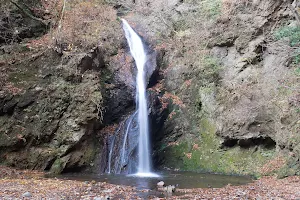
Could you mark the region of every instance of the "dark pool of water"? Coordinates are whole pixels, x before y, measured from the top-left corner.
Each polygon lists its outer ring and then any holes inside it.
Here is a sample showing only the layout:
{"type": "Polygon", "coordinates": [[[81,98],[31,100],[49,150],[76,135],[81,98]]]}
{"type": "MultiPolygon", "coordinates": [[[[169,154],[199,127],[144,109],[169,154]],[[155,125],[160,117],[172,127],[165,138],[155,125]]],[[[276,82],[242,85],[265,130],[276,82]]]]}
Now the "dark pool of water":
{"type": "Polygon", "coordinates": [[[121,175],[106,174],[102,175],[88,174],[65,174],[56,178],[70,179],[75,180],[85,181],[89,181],[93,180],[99,182],[105,182],[113,184],[122,185],[132,186],[137,188],[138,190],[143,189],[155,189],[159,181],[164,181],[165,185],[175,185],[179,188],[183,189],[198,188],[207,188],[209,187],[218,188],[228,185],[226,184],[237,185],[241,185],[249,183],[253,180],[249,177],[241,176],[235,176],[212,174],[203,173],[187,172],[178,172],[169,171],[160,173],[160,177],[150,178],[144,177],[140,177],[121,175]]]}

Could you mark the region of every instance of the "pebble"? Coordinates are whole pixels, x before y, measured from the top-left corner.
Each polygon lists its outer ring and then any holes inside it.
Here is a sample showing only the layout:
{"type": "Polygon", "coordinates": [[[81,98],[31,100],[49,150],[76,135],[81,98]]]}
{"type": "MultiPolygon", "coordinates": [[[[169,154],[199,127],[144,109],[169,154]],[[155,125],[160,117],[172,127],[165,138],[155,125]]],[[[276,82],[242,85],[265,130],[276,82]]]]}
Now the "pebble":
{"type": "Polygon", "coordinates": [[[33,195],[29,192],[25,192],[22,196],[23,197],[31,197],[33,195]]]}
{"type": "Polygon", "coordinates": [[[110,193],[114,190],[110,189],[106,189],[108,190],[103,190],[102,192],[106,193],[110,193]]]}
{"type": "Polygon", "coordinates": [[[163,187],[164,185],[164,183],[165,182],[161,181],[157,183],[158,188],[159,187],[163,187]]]}
{"type": "Polygon", "coordinates": [[[168,193],[176,192],[175,191],[175,186],[174,185],[171,185],[164,187],[163,190],[168,193]]]}

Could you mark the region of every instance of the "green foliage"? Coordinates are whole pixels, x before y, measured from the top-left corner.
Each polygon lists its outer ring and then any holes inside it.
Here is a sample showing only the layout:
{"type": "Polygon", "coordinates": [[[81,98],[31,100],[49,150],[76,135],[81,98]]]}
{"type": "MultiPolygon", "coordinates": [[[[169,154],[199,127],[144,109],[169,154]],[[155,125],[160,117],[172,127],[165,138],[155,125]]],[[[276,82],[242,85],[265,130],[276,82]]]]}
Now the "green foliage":
{"type": "Polygon", "coordinates": [[[291,46],[296,46],[300,44],[300,27],[293,27],[285,26],[275,31],[274,35],[276,40],[279,40],[284,38],[288,38],[291,46]]]}
{"type": "MultiPolygon", "coordinates": [[[[293,64],[297,65],[298,64],[300,63],[300,53],[296,55],[293,57],[293,64]]],[[[296,70],[296,74],[297,73],[297,71],[300,76],[299,72],[300,74],[299,68],[299,66],[296,70]]]]}
{"type": "Polygon", "coordinates": [[[204,65],[206,70],[207,70],[208,73],[214,73],[220,69],[220,65],[217,59],[213,57],[207,56],[205,58],[204,56],[203,63],[204,65]]]}
{"type": "Polygon", "coordinates": [[[209,17],[210,18],[214,18],[218,16],[221,12],[222,1],[220,0],[205,0],[201,2],[201,9],[205,16],[209,17]]]}
{"type": "Polygon", "coordinates": [[[208,85],[210,83],[214,82],[216,83],[219,79],[219,73],[222,68],[222,67],[217,59],[213,57],[209,56],[206,56],[201,59],[199,64],[200,66],[200,74],[199,74],[204,83],[204,85],[208,85]]]}
{"type": "MultiPolygon", "coordinates": [[[[299,26],[295,27],[286,26],[279,28],[276,32],[275,30],[274,36],[276,40],[287,39],[289,40],[289,45],[292,47],[296,47],[300,46],[300,28],[299,26]]],[[[300,49],[298,48],[295,52],[293,58],[293,64],[297,65],[298,64],[300,63],[300,49]]]]}
{"type": "MultiPolygon", "coordinates": [[[[295,74],[298,76],[300,76],[300,66],[298,66],[295,70],[295,74]]],[[[300,53],[297,57],[299,60],[300,62],[300,53]]],[[[297,64],[298,64],[298,63],[297,62],[297,64]]]]}

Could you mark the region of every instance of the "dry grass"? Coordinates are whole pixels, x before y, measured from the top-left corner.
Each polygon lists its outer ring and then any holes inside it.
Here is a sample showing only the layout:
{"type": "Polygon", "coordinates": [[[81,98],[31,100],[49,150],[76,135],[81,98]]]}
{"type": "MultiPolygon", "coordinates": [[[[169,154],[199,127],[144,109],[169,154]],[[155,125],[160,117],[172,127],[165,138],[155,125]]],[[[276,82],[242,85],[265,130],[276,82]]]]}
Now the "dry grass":
{"type": "Polygon", "coordinates": [[[242,7],[247,7],[250,3],[250,1],[248,0],[222,0],[222,9],[221,11],[222,15],[229,15],[234,14],[234,13],[239,7],[244,6],[242,7]]]}
{"type": "Polygon", "coordinates": [[[73,2],[70,4],[66,4],[65,12],[61,24],[61,30],[58,30],[56,37],[58,42],[63,46],[63,50],[69,50],[69,51],[78,49],[88,49],[100,44],[102,40],[106,40],[111,35],[118,24],[116,20],[116,12],[113,8],[98,1],[94,0],[94,1],[73,2]]]}

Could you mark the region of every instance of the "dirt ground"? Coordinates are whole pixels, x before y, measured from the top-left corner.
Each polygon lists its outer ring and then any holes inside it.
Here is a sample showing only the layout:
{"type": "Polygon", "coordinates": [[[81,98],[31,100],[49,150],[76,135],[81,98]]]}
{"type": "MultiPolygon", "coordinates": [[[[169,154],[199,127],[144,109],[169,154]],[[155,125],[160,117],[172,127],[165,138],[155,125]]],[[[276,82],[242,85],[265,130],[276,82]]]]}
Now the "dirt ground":
{"type": "Polygon", "coordinates": [[[276,179],[276,177],[264,177],[249,184],[240,186],[234,186],[228,185],[222,188],[176,189],[176,196],[165,195],[165,197],[161,198],[164,194],[156,196],[152,193],[146,190],[141,191],[137,191],[134,187],[115,185],[103,182],[87,181],[64,180],[53,178],[45,178],[42,172],[18,170],[5,167],[0,167],[0,199],[55,199],[92,199],[96,200],[113,199],[277,199],[282,199],[293,200],[300,199],[300,177],[298,176],[289,177],[284,179],[276,179]]]}

